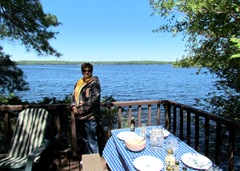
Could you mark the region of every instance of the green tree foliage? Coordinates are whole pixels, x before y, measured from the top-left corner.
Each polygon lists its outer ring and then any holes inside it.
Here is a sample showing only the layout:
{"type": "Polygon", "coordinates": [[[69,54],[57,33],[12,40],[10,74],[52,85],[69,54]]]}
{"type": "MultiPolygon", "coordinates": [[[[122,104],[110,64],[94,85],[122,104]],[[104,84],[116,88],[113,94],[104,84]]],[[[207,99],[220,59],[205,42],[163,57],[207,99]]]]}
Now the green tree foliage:
{"type": "Polygon", "coordinates": [[[221,114],[232,119],[240,120],[240,65],[240,56],[239,58],[240,50],[239,46],[240,30],[240,0],[234,0],[225,1],[219,0],[210,0],[206,1],[196,0],[150,0],[150,4],[153,9],[153,13],[165,18],[166,22],[161,25],[158,29],[154,30],[154,32],[170,32],[176,35],[182,33],[187,41],[186,49],[188,53],[179,63],[185,66],[189,66],[196,65],[208,68],[210,73],[216,76],[218,80],[215,83],[216,88],[224,92],[224,95],[215,96],[209,101],[212,107],[212,112],[214,113],[221,114]]]}
{"type": "Polygon", "coordinates": [[[9,55],[5,55],[0,48],[0,74],[1,72],[0,79],[0,91],[2,95],[3,93],[7,92],[11,93],[15,91],[13,90],[19,91],[23,91],[28,90],[28,84],[25,80],[25,75],[24,77],[23,71],[16,66],[15,62],[11,61],[9,55]]]}
{"type": "Polygon", "coordinates": [[[6,39],[12,41],[16,40],[21,42],[25,46],[27,50],[34,49],[39,55],[43,55],[47,54],[48,55],[61,56],[61,54],[56,51],[49,43],[49,39],[54,39],[57,33],[50,29],[52,26],[55,27],[60,25],[62,23],[59,23],[56,16],[49,14],[45,14],[42,7],[41,3],[37,0],[0,0],[0,36],[1,40],[6,39]]]}
{"type": "MultiPolygon", "coordinates": [[[[58,57],[62,55],[58,52],[50,45],[49,40],[54,39],[58,33],[50,28],[59,26],[62,23],[58,22],[58,21],[56,16],[49,14],[45,14],[43,10],[42,6],[39,0],[0,0],[0,40],[2,41],[17,42],[26,47],[26,50],[29,51],[32,49],[36,51],[38,55],[52,55],[58,57]]],[[[2,51],[2,46],[0,43],[1,54],[0,52],[1,62],[1,90],[3,91],[7,90],[13,92],[14,90],[21,91],[27,90],[23,75],[22,70],[17,67],[11,60],[9,55],[5,55],[2,51]]]]}
{"type": "MultiPolygon", "coordinates": [[[[236,50],[237,48],[239,52],[240,50],[240,39],[238,38],[233,37],[231,40],[234,44],[235,43],[236,50]]],[[[236,53],[238,54],[234,54],[230,57],[235,58],[240,58],[240,53],[236,53]]]]}

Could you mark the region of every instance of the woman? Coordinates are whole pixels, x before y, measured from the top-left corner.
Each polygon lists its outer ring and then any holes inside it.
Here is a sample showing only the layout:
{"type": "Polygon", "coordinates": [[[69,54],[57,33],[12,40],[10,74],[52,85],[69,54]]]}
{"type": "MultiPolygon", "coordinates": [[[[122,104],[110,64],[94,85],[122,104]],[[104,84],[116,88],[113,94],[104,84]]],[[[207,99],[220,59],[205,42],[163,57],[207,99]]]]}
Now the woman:
{"type": "Polygon", "coordinates": [[[81,69],[83,77],[79,79],[75,85],[71,101],[71,105],[72,113],[71,111],[72,125],[72,145],[73,155],[77,157],[77,145],[78,145],[82,154],[100,153],[99,152],[98,140],[97,133],[97,129],[99,124],[100,114],[100,97],[101,89],[99,80],[97,76],[92,76],[93,70],[93,65],[89,63],[82,63],[81,69]],[[80,142],[77,143],[76,132],[76,127],[78,133],[80,137],[80,142]],[[74,123],[76,119],[76,124],[74,123]]]}

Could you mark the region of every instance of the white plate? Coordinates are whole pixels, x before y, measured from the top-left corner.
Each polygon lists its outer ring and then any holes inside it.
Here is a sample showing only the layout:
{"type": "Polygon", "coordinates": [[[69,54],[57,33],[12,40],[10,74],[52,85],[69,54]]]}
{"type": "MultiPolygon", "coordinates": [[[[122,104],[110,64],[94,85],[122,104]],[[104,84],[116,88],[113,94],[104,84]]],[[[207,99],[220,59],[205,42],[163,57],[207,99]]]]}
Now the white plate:
{"type": "Polygon", "coordinates": [[[170,132],[166,130],[163,130],[164,137],[166,137],[170,135],[170,132]]]}
{"type": "Polygon", "coordinates": [[[126,132],[121,132],[117,134],[117,137],[121,140],[125,140],[130,137],[134,136],[138,136],[136,133],[132,132],[128,132],[130,131],[126,132]]]}
{"type": "Polygon", "coordinates": [[[181,158],[182,162],[186,165],[192,168],[201,170],[205,170],[209,169],[212,165],[212,164],[211,160],[204,156],[200,154],[192,153],[187,153],[181,156],[181,158]]]}
{"type": "Polygon", "coordinates": [[[133,163],[136,169],[140,171],[158,171],[163,170],[161,169],[165,166],[163,166],[163,162],[159,159],[155,157],[151,156],[141,156],[137,158],[136,158],[133,163]]]}
{"type": "MultiPolygon", "coordinates": [[[[166,137],[170,135],[170,132],[166,130],[161,131],[163,132],[165,138],[166,137]]],[[[148,132],[151,133],[151,130],[148,132]]]]}

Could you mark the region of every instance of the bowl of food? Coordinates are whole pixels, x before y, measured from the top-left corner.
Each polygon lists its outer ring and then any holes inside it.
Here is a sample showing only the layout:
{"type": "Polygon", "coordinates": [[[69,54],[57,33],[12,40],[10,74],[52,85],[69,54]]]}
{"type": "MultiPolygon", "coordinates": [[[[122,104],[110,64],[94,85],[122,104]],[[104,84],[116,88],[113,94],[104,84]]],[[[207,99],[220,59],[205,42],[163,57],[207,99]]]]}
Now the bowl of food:
{"type": "Polygon", "coordinates": [[[143,150],[146,145],[146,138],[139,136],[134,136],[127,138],[125,141],[125,146],[131,151],[139,151],[143,150]]]}

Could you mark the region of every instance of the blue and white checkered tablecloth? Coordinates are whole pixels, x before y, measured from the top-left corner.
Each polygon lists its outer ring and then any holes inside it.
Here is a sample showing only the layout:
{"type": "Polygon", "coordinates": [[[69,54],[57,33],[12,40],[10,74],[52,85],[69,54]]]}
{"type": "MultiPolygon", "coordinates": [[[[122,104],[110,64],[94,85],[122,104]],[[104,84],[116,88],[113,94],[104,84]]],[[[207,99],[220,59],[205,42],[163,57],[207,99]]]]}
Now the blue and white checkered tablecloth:
{"type": "MultiPolygon", "coordinates": [[[[149,130],[157,126],[149,126],[148,128],[147,126],[146,147],[141,151],[137,152],[133,152],[129,150],[125,147],[124,141],[120,140],[117,136],[118,133],[125,131],[129,131],[129,128],[119,129],[113,130],[111,131],[112,135],[112,136],[108,141],[105,147],[103,152],[103,156],[108,164],[108,165],[112,171],[136,171],[136,169],[133,164],[134,159],[140,156],[148,155],[149,156],[153,156],[163,161],[164,166],[163,170],[165,170],[166,165],[165,165],[164,161],[167,154],[166,145],[168,141],[172,138],[178,138],[172,134],[165,138],[162,150],[158,151],[155,151],[151,149],[150,145],[149,130]]],[[[197,153],[197,152],[185,143],[179,139],[179,147],[175,152],[176,159],[179,161],[180,165],[180,171],[184,165],[181,161],[181,155],[182,155],[189,152],[193,153],[197,153]]],[[[139,128],[135,128],[135,133],[140,134],[140,132],[139,128]]],[[[189,167],[187,171],[190,171],[189,167]]]]}
{"type": "Polygon", "coordinates": [[[103,156],[111,170],[112,171],[125,171],[125,170],[121,161],[116,147],[114,143],[113,137],[110,137],[106,144],[104,149],[103,152],[102,156],[103,156]]]}

